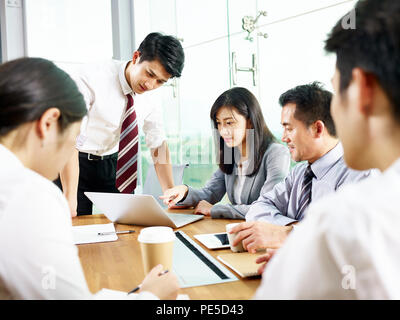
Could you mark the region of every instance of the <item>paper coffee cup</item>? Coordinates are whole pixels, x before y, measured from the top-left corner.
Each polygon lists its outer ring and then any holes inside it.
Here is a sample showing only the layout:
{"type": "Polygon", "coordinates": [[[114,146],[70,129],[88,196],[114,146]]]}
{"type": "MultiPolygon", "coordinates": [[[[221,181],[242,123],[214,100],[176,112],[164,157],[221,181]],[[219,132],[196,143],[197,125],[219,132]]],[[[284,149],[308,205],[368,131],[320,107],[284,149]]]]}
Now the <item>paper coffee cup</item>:
{"type": "Polygon", "coordinates": [[[141,231],[138,237],[140,244],[144,269],[145,274],[148,274],[153,268],[159,264],[163,264],[164,270],[172,270],[173,260],[173,250],[175,238],[175,234],[171,227],[149,227],[141,230],[141,231]]]}
{"type": "Polygon", "coordinates": [[[241,252],[245,251],[243,247],[242,242],[240,242],[237,246],[233,246],[234,241],[237,235],[237,233],[232,233],[234,234],[229,233],[234,227],[240,224],[241,223],[232,223],[226,225],[226,230],[228,237],[229,242],[231,250],[234,252],[241,252]]]}

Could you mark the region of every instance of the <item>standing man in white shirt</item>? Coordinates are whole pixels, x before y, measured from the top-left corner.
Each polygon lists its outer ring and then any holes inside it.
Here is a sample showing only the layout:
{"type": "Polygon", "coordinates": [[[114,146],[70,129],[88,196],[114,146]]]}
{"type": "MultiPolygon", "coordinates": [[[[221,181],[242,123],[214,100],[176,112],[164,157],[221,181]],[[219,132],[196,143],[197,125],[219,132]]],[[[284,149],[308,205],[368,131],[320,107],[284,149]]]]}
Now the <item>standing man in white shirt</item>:
{"type": "Polygon", "coordinates": [[[162,112],[146,96],[145,92],[159,88],[171,78],[180,77],[184,64],[184,54],[182,46],[176,38],[158,33],[151,33],[143,41],[134,53],[131,61],[118,61],[114,60],[104,63],[83,65],[73,77],[85,99],[89,114],[82,124],[76,147],[77,151],[60,174],[60,178],[56,183],[62,188],[70,206],[72,216],[92,213],[92,202],[84,195],[84,191],[119,193],[133,193],[137,185],[137,169],[139,138],[139,127],[143,129],[147,146],[151,151],[155,169],[163,191],[174,186],[170,156],[163,127],[162,112]]]}
{"type": "MultiPolygon", "coordinates": [[[[261,299],[400,299],[400,257],[399,253],[400,243],[400,105],[400,2],[389,0],[367,0],[358,2],[355,9],[341,19],[331,31],[325,46],[327,51],[337,53],[336,70],[332,80],[335,93],[331,107],[338,134],[343,144],[345,162],[353,169],[364,170],[376,167],[382,171],[381,175],[344,187],[338,192],[311,204],[306,217],[289,237],[283,247],[274,255],[265,268],[261,285],[254,297],[261,299]],[[343,21],[353,15],[356,22],[356,29],[347,28],[343,21]]],[[[268,260],[266,256],[259,262],[268,260]]]]}

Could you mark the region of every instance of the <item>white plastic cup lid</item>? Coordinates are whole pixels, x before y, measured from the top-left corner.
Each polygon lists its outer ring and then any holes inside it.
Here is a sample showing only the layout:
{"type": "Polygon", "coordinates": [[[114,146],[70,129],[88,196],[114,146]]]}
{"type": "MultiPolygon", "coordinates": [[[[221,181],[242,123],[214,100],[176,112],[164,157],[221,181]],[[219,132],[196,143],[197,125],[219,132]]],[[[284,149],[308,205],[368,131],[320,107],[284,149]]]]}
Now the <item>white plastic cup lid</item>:
{"type": "Polygon", "coordinates": [[[144,243],[159,243],[170,242],[175,240],[175,233],[174,233],[172,228],[168,227],[149,227],[142,229],[138,237],[138,241],[144,243]]]}
{"type": "Polygon", "coordinates": [[[232,224],[227,224],[226,227],[226,231],[228,232],[236,226],[240,224],[241,223],[230,223],[232,224]]]}

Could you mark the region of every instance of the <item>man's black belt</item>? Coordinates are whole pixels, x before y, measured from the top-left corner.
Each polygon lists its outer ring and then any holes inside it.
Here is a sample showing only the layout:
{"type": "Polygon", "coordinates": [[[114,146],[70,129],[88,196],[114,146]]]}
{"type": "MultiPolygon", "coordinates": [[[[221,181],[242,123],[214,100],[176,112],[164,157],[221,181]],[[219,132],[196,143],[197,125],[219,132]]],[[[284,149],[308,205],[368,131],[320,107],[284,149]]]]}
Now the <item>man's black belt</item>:
{"type": "Polygon", "coordinates": [[[97,161],[109,159],[111,158],[116,159],[118,158],[118,152],[117,152],[113,154],[103,156],[99,156],[95,155],[89,153],[79,152],[79,157],[88,159],[90,161],[97,161]]]}

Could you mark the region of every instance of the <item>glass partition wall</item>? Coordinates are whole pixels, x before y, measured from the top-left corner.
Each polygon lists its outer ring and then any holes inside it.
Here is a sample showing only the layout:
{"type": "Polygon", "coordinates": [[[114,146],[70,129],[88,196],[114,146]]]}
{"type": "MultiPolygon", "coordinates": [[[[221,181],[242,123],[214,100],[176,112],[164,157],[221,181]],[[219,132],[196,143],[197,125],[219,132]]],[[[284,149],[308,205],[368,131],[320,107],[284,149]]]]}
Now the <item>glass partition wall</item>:
{"type": "Polygon", "coordinates": [[[55,1],[51,0],[25,0],[26,37],[28,56],[42,57],[61,64],[82,63],[99,61],[112,58],[113,54],[112,41],[111,8],[111,4],[110,0],[59,0],[55,1]]]}
{"type": "MultiPolygon", "coordinates": [[[[148,32],[157,31],[174,35],[182,41],[186,57],[184,70],[181,78],[170,83],[159,93],[163,103],[166,128],[173,163],[190,163],[185,172],[184,183],[196,187],[203,186],[216,168],[215,154],[209,112],[213,103],[222,92],[235,86],[245,87],[254,93],[259,100],[268,126],[277,138],[281,139],[280,108],[278,101],[280,94],[297,85],[320,81],[328,90],[332,89],[330,79],[334,69],[334,57],[325,55],[323,48],[328,33],[336,22],[340,18],[354,6],[355,1],[323,0],[298,1],[294,0],[250,0],[246,1],[236,0],[152,0],[148,1],[135,1],[135,39],[140,42],[148,32]]],[[[150,160],[149,153],[144,153],[142,158],[144,173],[150,160]]]]}
{"type": "MultiPolygon", "coordinates": [[[[278,99],[281,93],[297,85],[317,81],[323,82],[327,89],[331,89],[330,79],[334,66],[334,57],[325,55],[323,48],[327,34],[337,20],[354,6],[355,0],[202,0],[133,0],[133,36],[136,48],[149,32],[158,31],[176,36],[184,47],[186,58],[182,77],[170,81],[160,89],[151,92],[163,106],[165,127],[173,164],[190,164],[185,172],[184,183],[197,187],[203,186],[217,167],[209,113],[213,103],[222,92],[235,86],[245,87],[254,93],[259,100],[268,126],[277,138],[281,139],[280,110],[278,99]]],[[[112,0],[25,0],[25,7],[28,55],[45,57],[54,61],[67,70],[77,64],[113,58],[113,37],[112,0]]],[[[141,158],[142,178],[146,177],[147,168],[152,161],[141,134],[141,158]]]]}

